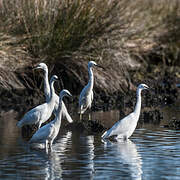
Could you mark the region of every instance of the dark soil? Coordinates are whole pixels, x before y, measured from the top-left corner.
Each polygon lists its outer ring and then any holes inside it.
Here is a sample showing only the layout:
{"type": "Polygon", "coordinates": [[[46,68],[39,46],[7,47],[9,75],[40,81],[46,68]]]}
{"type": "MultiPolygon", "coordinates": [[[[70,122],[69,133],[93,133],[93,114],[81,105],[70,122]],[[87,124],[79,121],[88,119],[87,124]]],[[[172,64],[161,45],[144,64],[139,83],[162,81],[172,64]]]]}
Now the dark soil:
{"type": "MultiPolygon", "coordinates": [[[[126,83],[119,82],[118,78],[124,78],[122,77],[115,77],[118,79],[111,79],[111,72],[107,70],[103,71],[95,68],[94,73],[95,77],[94,94],[94,99],[92,107],[92,111],[100,111],[98,110],[106,111],[119,108],[120,113],[120,117],[123,117],[132,111],[135,105],[136,99],[136,88],[139,83],[145,83],[150,86],[150,91],[143,91],[142,112],[140,117],[139,124],[148,123],[159,124],[163,118],[162,112],[158,109],[163,106],[167,106],[172,104],[179,100],[180,88],[175,85],[179,83],[179,79],[168,71],[163,74],[156,75],[155,79],[151,73],[144,74],[144,81],[133,81],[126,83]],[[117,81],[119,85],[117,85],[113,90],[111,81],[117,81]],[[107,82],[101,82],[101,77],[107,77],[108,78],[107,82]]],[[[19,114],[17,118],[19,121],[24,113],[30,109],[44,102],[45,100],[43,93],[43,80],[41,75],[40,77],[41,72],[34,72],[31,65],[25,69],[21,69],[15,72],[10,82],[7,82],[7,86],[0,85],[0,89],[1,103],[0,101],[1,116],[3,116],[3,112],[7,112],[12,109],[19,114]],[[16,87],[12,85],[15,80],[19,86],[16,87]]],[[[51,64],[49,69],[53,69],[53,74],[57,74],[61,78],[60,82],[55,85],[57,89],[67,88],[73,95],[73,99],[69,102],[69,106],[74,106],[76,109],[78,105],[78,97],[82,88],[88,82],[87,66],[87,62],[75,62],[69,63],[67,60],[62,63],[58,63],[54,68],[51,64]]],[[[100,133],[107,129],[102,122],[96,120],[88,121],[86,120],[82,122],[75,122],[71,124],[65,124],[64,127],[69,130],[76,130],[85,131],[91,134],[100,133]]],[[[36,131],[36,127],[24,127],[22,130],[22,136],[28,139],[36,131]]],[[[180,122],[176,119],[171,122],[167,126],[171,128],[179,129],[180,122]]],[[[135,72],[131,72],[132,78],[135,72]]],[[[50,71],[51,75],[52,71],[50,71]]]]}

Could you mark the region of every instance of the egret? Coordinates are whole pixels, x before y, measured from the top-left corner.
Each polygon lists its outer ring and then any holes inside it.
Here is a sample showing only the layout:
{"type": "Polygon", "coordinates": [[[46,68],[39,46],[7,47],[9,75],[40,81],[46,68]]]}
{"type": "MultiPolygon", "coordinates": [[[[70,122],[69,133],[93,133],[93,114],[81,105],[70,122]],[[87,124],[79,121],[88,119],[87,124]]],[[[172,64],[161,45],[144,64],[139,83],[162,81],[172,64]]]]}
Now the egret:
{"type": "Polygon", "coordinates": [[[59,97],[58,110],[57,108],[55,119],[49,123],[39,129],[32,137],[29,142],[30,143],[34,143],[45,142],[46,152],[48,149],[48,144],[51,151],[52,149],[52,144],[57,135],[58,135],[61,124],[62,110],[62,100],[64,96],[72,96],[70,92],[69,91],[64,89],[64,90],[61,91],[59,97]]]}
{"type": "Polygon", "coordinates": [[[103,139],[108,138],[111,136],[112,136],[116,135],[118,140],[118,138],[126,140],[132,135],[137,125],[138,120],[140,115],[141,105],[141,91],[149,88],[148,86],[144,84],[140,84],[137,89],[137,100],[136,105],[134,111],[127,116],[115,123],[109,130],[105,132],[102,136],[103,139]]]}
{"type": "MultiPolygon", "coordinates": [[[[45,63],[41,63],[34,68],[35,69],[42,69],[44,72],[44,91],[47,102],[48,101],[50,97],[50,87],[48,79],[48,68],[46,64],[45,63]]],[[[62,116],[65,117],[66,117],[67,121],[70,123],[74,122],[73,121],[67,110],[67,109],[63,101],[62,102],[62,116]]],[[[57,94],[55,92],[55,108],[54,113],[55,115],[58,108],[59,98],[57,94]]]]}
{"type": "Polygon", "coordinates": [[[27,112],[24,116],[17,124],[17,125],[20,129],[22,126],[27,125],[38,124],[38,129],[40,128],[42,123],[46,122],[50,117],[54,109],[55,103],[55,97],[54,82],[59,79],[58,78],[56,75],[53,75],[50,81],[50,98],[44,103],[34,108],[27,112]]]}
{"type": "MultiPolygon", "coordinates": [[[[80,121],[82,118],[82,114],[89,108],[90,110],[91,106],[93,99],[93,89],[94,81],[94,77],[92,69],[93,66],[98,66],[102,68],[102,67],[96,64],[97,63],[93,61],[89,61],[88,65],[88,69],[89,79],[88,83],[82,90],[80,94],[79,101],[80,117],[80,121]]],[[[89,121],[90,119],[90,113],[89,115],[89,121]]]]}

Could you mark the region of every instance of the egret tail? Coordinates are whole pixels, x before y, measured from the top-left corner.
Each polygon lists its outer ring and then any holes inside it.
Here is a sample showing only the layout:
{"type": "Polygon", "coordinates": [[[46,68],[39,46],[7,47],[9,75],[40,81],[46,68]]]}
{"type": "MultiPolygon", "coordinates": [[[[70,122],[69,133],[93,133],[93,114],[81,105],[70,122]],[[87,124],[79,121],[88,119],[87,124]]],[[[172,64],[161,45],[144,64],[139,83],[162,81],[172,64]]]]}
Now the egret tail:
{"type": "Polygon", "coordinates": [[[63,113],[63,116],[66,117],[67,121],[70,123],[74,122],[73,121],[70,115],[68,114],[70,113],[63,113]]]}

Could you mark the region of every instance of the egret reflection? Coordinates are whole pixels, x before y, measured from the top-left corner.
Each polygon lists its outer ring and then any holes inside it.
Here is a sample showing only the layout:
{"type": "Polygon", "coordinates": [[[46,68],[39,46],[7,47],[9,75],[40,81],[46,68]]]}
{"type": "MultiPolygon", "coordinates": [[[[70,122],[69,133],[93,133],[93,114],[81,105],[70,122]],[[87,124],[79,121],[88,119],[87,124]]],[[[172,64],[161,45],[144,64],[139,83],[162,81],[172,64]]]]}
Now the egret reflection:
{"type": "Polygon", "coordinates": [[[71,149],[72,150],[68,149],[70,151],[64,160],[63,167],[63,178],[72,179],[73,176],[73,179],[93,179],[94,177],[94,136],[88,135],[83,135],[76,132],[73,132],[72,137],[72,144],[71,149]]]}
{"type": "Polygon", "coordinates": [[[142,160],[140,154],[139,154],[135,143],[134,143],[129,139],[126,141],[125,141],[121,139],[116,140],[118,141],[113,142],[108,140],[109,141],[104,141],[104,146],[107,150],[110,148],[114,149],[114,153],[116,157],[116,160],[118,157],[119,161],[119,164],[122,163],[122,166],[129,169],[128,172],[129,175],[130,173],[131,178],[137,180],[141,180],[142,178],[142,172],[143,174],[142,167],[142,160]]]}
{"type": "Polygon", "coordinates": [[[117,151],[121,157],[123,161],[124,164],[128,164],[131,174],[132,178],[137,180],[141,180],[142,178],[142,160],[140,155],[137,150],[136,144],[132,142],[132,141],[128,139],[128,141],[117,141],[117,151]]]}

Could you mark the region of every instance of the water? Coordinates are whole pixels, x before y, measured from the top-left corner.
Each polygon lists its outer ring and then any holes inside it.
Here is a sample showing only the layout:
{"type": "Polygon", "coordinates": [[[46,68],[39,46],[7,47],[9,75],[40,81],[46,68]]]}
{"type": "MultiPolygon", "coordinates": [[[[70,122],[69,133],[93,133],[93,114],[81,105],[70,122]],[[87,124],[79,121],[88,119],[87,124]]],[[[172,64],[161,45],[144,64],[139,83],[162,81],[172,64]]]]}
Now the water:
{"type": "MultiPolygon", "coordinates": [[[[142,180],[151,179],[180,179],[180,145],[179,141],[180,137],[180,131],[168,130],[160,126],[147,125],[142,128],[136,129],[132,137],[126,142],[112,140],[110,141],[102,141],[99,134],[94,136],[80,133],[61,130],[61,131],[53,145],[53,152],[46,154],[44,150],[34,150],[29,148],[27,142],[21,138],[21,134],[15,125],[17,121],[7,114],[0,121],[0,179],[21,179],[25,180],[34,179],[85,179],[124,179],[144,179],[142,180]]],[[[113,116],[113,112],[105,113],[106,119],[108,116],[113,116]]],[[[96,116],[103,116],[103,112],[96,116]]]]}

